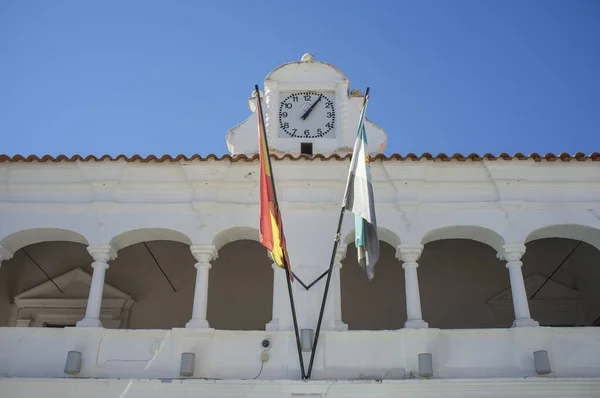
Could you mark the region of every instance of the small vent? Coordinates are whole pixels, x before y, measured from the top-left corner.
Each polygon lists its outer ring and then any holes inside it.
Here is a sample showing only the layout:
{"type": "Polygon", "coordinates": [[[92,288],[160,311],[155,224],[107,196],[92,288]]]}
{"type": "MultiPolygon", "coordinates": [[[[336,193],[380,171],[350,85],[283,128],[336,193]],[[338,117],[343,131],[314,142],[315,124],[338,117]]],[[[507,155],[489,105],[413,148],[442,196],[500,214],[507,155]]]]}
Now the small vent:
{"type": "Polygon", "coordinates": [[[301,146],[300,150],[301,154],[306,154],[310,156],[314,155],[313,154],[313,143],[301,143],[301,146]]]}

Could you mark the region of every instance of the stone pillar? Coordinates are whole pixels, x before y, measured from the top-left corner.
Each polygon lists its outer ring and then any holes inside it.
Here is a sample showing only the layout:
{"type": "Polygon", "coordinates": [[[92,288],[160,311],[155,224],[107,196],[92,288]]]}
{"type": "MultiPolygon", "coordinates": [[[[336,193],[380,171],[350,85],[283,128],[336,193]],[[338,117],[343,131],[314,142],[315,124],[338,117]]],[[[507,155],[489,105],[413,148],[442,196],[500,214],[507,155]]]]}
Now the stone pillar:
{"type": "Polygon", "coordinates": [[[0,268],[1,266],[3,261],[11,259],[13,255],[13,253],[1,245],[0,246],[0,268]]]}
{"type": "Polygon", "coordinates": [[[424,246],[420,244],[402,244],[397,247],[396,257],[404,262],[402,266],[405,272],[405,288],[407,311],[407,320],[405,323],[405,328],[410,328],[414,329],[423,328],[428,328],[428,324],[422,318],[422,314],[419,287],[417,272],[418,262],[424,246]]]}
{"type": "Polygon", "coordinates": [[[117,255],[110,245],[90,245],[87,249],[94,260],[92,264],[93,272],[87,305],[85,317],[75,325],[78,327],[102,327],[100,320],[100,315],[102,300],[104,283],[106,270],[109,268],[108,261],[115,259],[117,255]]]}
{"type": "MultiPolygon", "coordinates": [[[[286,274],[285,269],[281,268],[274,262],[272,266],[274,274],[273,285],[272,319],[266,326],[266,331],[276,331],[280,330],[280,312],[282,309],[282,302],[284,303],[289,302],[286,281],[286,274]]],[[[289,309],[289,304],[285,307],[289,309]]]]}
{"type": "Polygon", "coordinates": [[[208,298],[208,293],[209,271],[211,267],[211,261],[217,258],[218,254],[216,248],[212,245],[193,245],[189,248],[197,262],[194,266],[197,270],[195,288],[192,316],[191,320],[186,323],[186,328],[210,328],[209,324],[206,318],[207,314],[208,298]]]}
{"type": "Polygon", "coordinates": [[[345,257],[347,252],[347,246],[345,245],[339,244],[336,252],[333,270],[331,288],[333,290],[334,318],[334,330],[339,331],[347,331],[349,326],[342,321],[342,310],[341,287],[341,275],[342,261],[345,257]]]}
{"type": "Polygon", "coordinates": [[[507,244],[503,246],[503,251],[502,256],[506,262],[506,267],[508,268],[510,280],[515,319],[512,326],[515,327],[532,327],[539,326],[539,323],[531,318],[526,289],[522,272],[522,262],[520,261],[526,249],[525,244],[507,244]]]}

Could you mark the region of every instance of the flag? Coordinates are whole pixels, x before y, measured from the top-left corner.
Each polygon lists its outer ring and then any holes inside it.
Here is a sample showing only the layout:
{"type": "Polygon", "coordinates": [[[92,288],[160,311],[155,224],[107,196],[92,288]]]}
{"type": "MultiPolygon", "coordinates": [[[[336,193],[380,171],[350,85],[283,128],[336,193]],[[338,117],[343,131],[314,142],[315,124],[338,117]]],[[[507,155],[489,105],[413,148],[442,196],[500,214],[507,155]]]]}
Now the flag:
{"type": "Polygon", "coordinates": [[[371,178],[370,161],[367,149],[367,139],[364,122],[368,98],[368,93],[359,118],[357,136],[352,155],[344,199],[344,208],[355,214],[355,243],[357,251],[359,265],[366,270],[369,281],[374,278],[374,265],[378,261],[380,253],[372,183],[371,178]]]}
{"type": "Polygon", "coordinates": [[[283,225],[277,201],[267,142],[266,132],[263,123],[260,95],[257,91],[257,99],[256,108],[258,123],[258,135],[259,149],[260,171],[260,242],[264,247],[268,249],[275,263],[280,267],[288,269],[291,280],[293,280],[283,229],[283,225]]]}

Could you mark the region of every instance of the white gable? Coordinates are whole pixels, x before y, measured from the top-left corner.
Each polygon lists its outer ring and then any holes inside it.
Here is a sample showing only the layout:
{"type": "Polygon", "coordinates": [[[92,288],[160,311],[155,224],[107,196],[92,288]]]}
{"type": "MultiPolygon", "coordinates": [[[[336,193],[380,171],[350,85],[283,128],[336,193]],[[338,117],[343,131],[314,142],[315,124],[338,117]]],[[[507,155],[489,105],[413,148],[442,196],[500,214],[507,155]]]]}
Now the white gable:
{"type": "MultiPolygon", "coordinates": [[[[64,274],[15,296],[11,323],[17,326],[43,326],[47,324],[62,325],[73,325],[84,317],[91,284],[92,276],[80,268],[76,268],[64,274]]],[[[100,319],[105,327],[112,328],[126,328],[129,320],[129,313],[134,301],[130,295],[106,283],[104,285],[100,319]]]]}
{"type": "MultiPolygon", "coordinates": [[[[271,153],[299,155],[301,151],[301,143],[309,143],[314,146],[313,154],[329,155],[334,154],[344,155],[352,152],[356,136],[359,117],[365,95],[358,89],[350,89],[350,82],[341,70],[333,65],[323,62],[315,61],[313,55],[305,54],[300,62],[289,62],[274,69],[264,80],[264,90],[261,94],[265,124],[271,153]],[[329,92],[337,110],[335,114],[335,132],[330,136],[318,138],[314,137],[308,138],[280,136],[278,132],[279,127],[279,107],[282,96],[291,91],[306,91],[329,92]]],[[[234,155],[241,154],[252,155],[258,153],[258,141],[256,103],[256,95],[253,91],[248,99],[249,107],[252,113],[249,118],[230,129],[227,133],[226,139],[229,151],[234,155]]],[[[368,152],[372,155],[384,152],[387,141],[387,134],[383,128],[367,120],[365,126],[368,138],[368,152]]]]}
{"type": "MultiPolygon", "coordinates": [[[[14,297],[16,303],[25,299],[57,298],[82,298],[87,299],[91,284],[92,276],[80,268],[76,268],[60,276],[53,279],[54,283],[47,281],[14,297]],[[62,291],[62,293],[57,289],[56,284],[62,291]]],[[[132,297],[124,292],[112,286],[104,283],[103,298],[110,298],[123,299],[127,301],[132,300],[132,297]]]]}
{"type": "MultiPolygon", "coordinates": [[[[533,299],[528,301],[532,317],[542,325],[558,326],[565,325],[581,325],[585,323],[585,318],[582,309],[580,296],[579,292],[571,288],[551,279],[546,281],[547,277],[540,274],[533,274],[524,279],[528,298],[537,292],[533,299]],[[545,282],[545,284],[538,293],[537,291],[545,282]]],[[[487,302],[492,309],[500,323],[507,322],[514,318],[512,292],[509,287],[493,297],[487,302]]]]}
{"type": "MultiPolygon", "coordinates": [[[[536,295],[532,301],[553,300],[573,300],[578,301],[580,297],[579,292],[569,287],[550,279],[536,295]]],[[[548,277],[540,274],[534,274],[529,276],[524,280],[527,292],[529,297],[537,291],[542,286],[548,277]]],[[[487,302],[491,304],[498,304],[505,303],[512,306],[512,292],[510,288],[508,288],[495,296],[487,302]]]]}

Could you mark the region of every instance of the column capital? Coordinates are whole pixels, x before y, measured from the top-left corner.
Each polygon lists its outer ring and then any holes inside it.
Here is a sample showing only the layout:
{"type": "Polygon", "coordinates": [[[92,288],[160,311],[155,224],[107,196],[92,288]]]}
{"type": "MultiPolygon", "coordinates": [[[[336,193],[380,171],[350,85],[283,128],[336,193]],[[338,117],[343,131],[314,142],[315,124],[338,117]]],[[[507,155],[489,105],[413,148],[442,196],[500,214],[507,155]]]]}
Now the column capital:
{"type": "Polygon", "coordinates": [[[2,245],[0,245],[0,266],[3,261],[11,259],[13,257],[13,253],[2,245]]]}
{"type": "Polygon", "coordinates": [[[418,266],[416,262],[418,261],[423,250],[423,244],[401,244],[397,246],[396,253],[396,258],[402,261],[406,264],[415,264],[415,266],[418,266]]]}
{"type": "Polygon", "coordinates": [[[117,258],[117,253],[108,243],[103,245],[88,245],[87,249],[90,255],[91,255],[95,262],[107,263],[108,261],[113,260],[117,258]]]}
{"type": "Polygon", "coordinates": [[[502,251],[498,254],[497,258],[503,259],[509,263],[515,263],[520,262],[521,257],[525,254],[526,248],[524,243],[512,243],[503,245],[502,251]]]}
{"type": "MultiPolygon", "coordinates": [[[[190,246],[190,250],[192,254],[198,263],[203,265],[206,264],[210,264],[210,262],[218,257],[218,252],[215,246],[211,244],[195,244],[190,246]]],[[[195,267],[198,268],[199,264],[195,267]]]]}
{"type": "Polygon", "coordinates": [[[342,262],[345,258],[347,253],[347,245],[345,244],[338,244],[338,247],[337,247],[335,256],[334,265],[341,269],[342,267],[342,262]]]}

